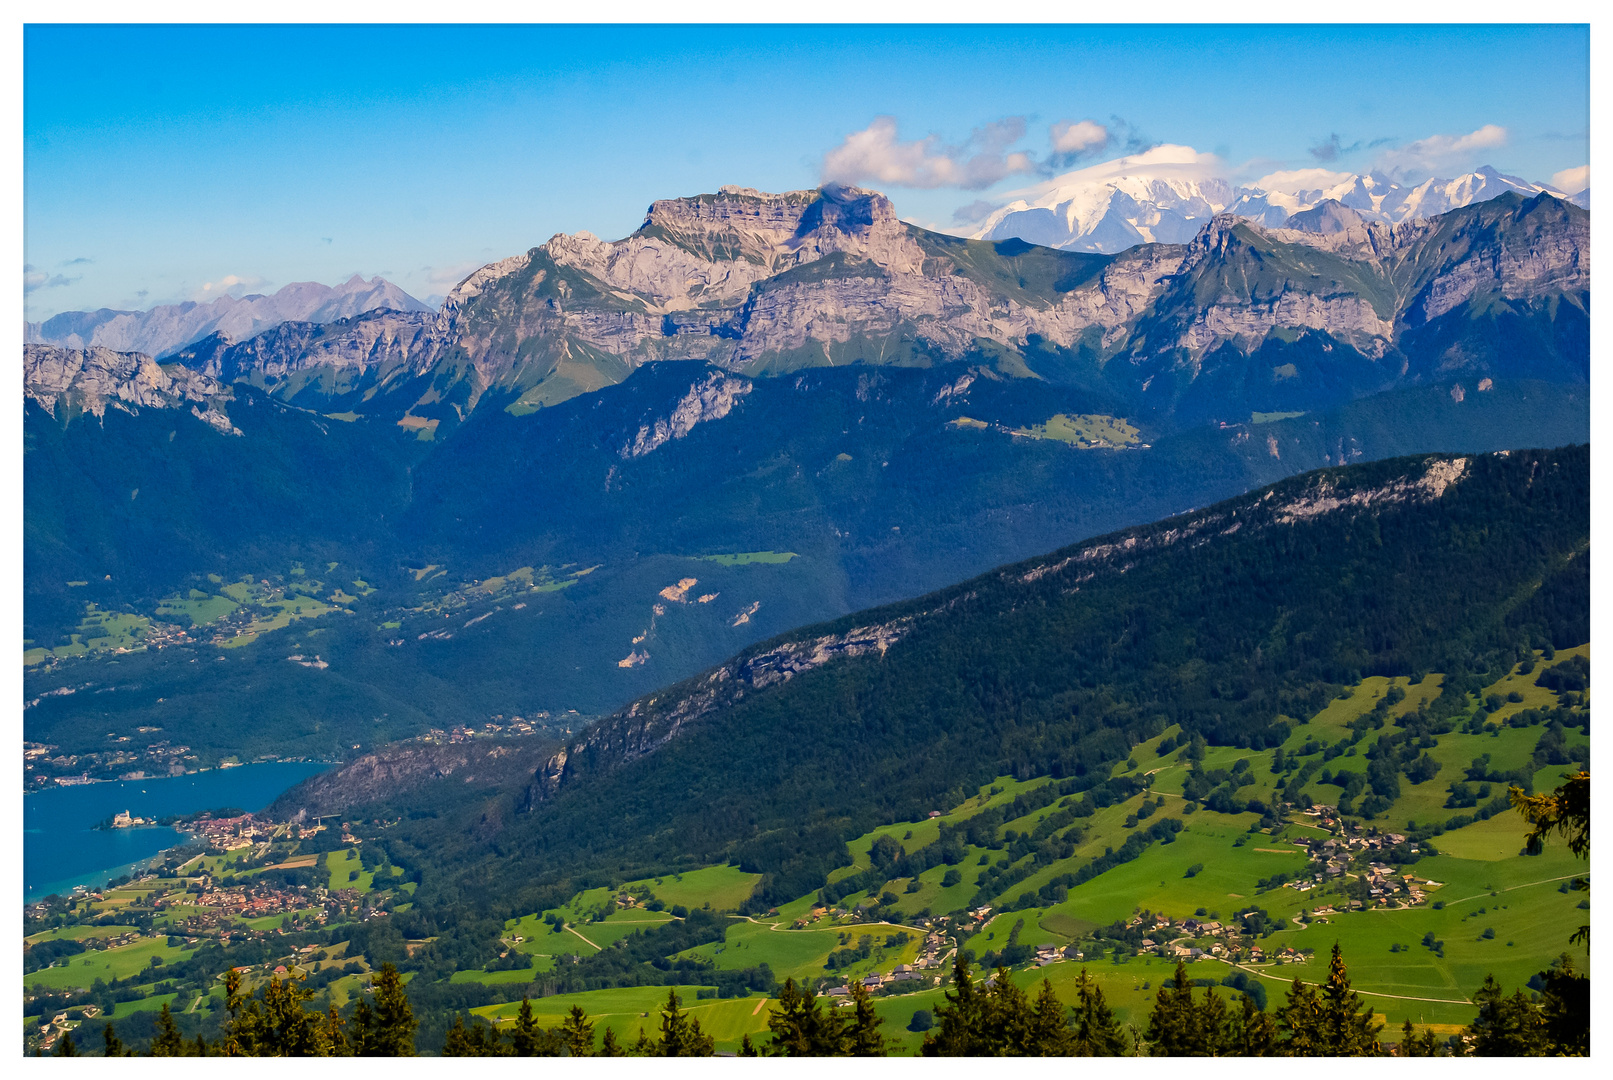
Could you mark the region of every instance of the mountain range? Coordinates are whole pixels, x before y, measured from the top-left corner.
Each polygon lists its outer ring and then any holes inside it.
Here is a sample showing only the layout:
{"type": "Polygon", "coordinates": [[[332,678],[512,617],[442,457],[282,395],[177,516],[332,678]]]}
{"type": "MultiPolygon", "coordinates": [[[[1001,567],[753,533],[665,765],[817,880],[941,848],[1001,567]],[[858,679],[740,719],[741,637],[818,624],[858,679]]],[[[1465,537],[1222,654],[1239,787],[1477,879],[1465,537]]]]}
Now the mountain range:
{"type": "Polygon", "coordinates": [[[716,194],[656,202],[638,231],[618,242],[570,234],[478,270],[453,290],[438,313],[380,310],[330,323],[286,322],[244,342],[219,331],[174,353],[171,359],[226,386],[246,383],[305,408],[387,418],[413,431],[445,433],[487,400],[520,414],[619,382],[645,362],[694,359],[752,377],[851,363],[911,366],[979,359],[1000,373],[1099,389],[1149,413],[1231,421],[1253,411],[1311,408],[1340,398],[1326,386],[1343,381],[1355,394],[1465,371],[1493,377],[1560,368],[1563,377],[1587,378],[1588,211],[1548,194],[1502,196],[1427,219],[1388,224],[1345,208],[1274,230],[1228,214],[1215,214],[1184,244],[1138,244],[1117,255],[1068,252],[1012,240],[965,240],[902,223],[883,194],[848,188],[770,194],[730,187],[716,194]]]}
{"type": "Polygon", "coordinates": [[[1330,230],[1274,229],[1216,214],[1185,244],[1144,243],[1114,256],[946,236],[903,223],[878,192],[831,188],[771,195],[742,188],[654,203],[642,227],[620,242],[565,235],[471,274],[436,312],[375,310],[326,323],[288,321],[241,342],[217,332],[163,358],[95,347],[25,346],[25,609],[29,738],[98,753],[109,728],[156,729],[206,753],[341,753],[441,725],[542,713],[557,731],[713,664],[769,634],[926,591],[1081,538],[1155,519],[1318,467],[1435,450],[1485,451],[1588,440],[1588,212],[1549,194],[1503,196],[1399,225],[1334,216],[1330,230]],[[252,724],[213,724],[223,705],[252,724]]]}
{"type": "Polygon", "coordinates": [[[1347,174],[1319,168],[1274,173],[1249,185],[1235,185],[1220,177],[1214,159],[1185,146],[1161,145],[1143,153],[1068,173],[1005,196],[1009,201],[959,230],[972,238],[994,240],[1018,239],[1063,250],[1114,253],[1142,243],[1186,243],[1216,214],[1231,214],[1270,228],[1308,228],[1306,214],[1329,204],[1348,208],[1350,222],[1395,224],[1429,218],[1511,192],[1528,198],[1544,192],[1589,207],[1589,191],[1567,192],[1502,174],[1487,165],[1453,179],[1432,178],[1415,185],[1400,184],[1382,173],[1347,174]]]}
{"type": "Polygon", "coordinates": [[[210,301],[160,305],[140,312],[102,308],[92,312],[64,312],[38,323],[25,323],[25,342],[53,345],[72,349],[95,348],[160,356],[214,333],[240,341],[286,321],[325,323],[380,309],[425,313],[433,309],[378,276],[367,281],[357,274],[333,288],[314,282],[290,283],[271,295],[253,294],[238,297],[226,294],[210,301]]]}

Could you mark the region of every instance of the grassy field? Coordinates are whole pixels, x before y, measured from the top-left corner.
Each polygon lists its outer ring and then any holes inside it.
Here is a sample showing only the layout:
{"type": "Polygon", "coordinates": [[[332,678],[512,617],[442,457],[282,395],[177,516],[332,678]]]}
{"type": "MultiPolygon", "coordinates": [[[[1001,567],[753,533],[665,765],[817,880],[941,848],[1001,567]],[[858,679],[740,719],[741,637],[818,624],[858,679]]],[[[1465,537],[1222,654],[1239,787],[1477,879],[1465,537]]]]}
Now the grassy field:
{"type": "Polygon", "coordinates": [[[779,552],[769,550],[762,551],[707,555],[701,558],[726,566],[739,566],[757,564],[783,564],[799,556],[793,552],[779,552]]]}
{"type": "Polygon", "coordinates": [[[76,955],[56,966],[26,974],[23,979],[24,985],[56,989],[76,987],[88,989],[97,977],[109,981],[135,975],[148,967],[153,957],[160,958],[165,964],[191,957],[192,950],[169,948],[165,936],[145,939],[126,946],[76,955]]]}
{"type": "Polygon", "coordinates": [[[1064,442],[1082,448],[1116,448],[1135,445],[1139,442],[1139,430],[1124,419],[1102,414],[1056,414],[1043,424],[1013,431],[1014,435],[1064,442]]]}
{"type": "Polygon", "coordinates": [[[356,848],[352,848],[330,853],[327,862],[329,873],[329,888],[333,890],[346,889],[358,889],[362,894],[371,891],[373,880],[373,873],[362,868],[361,860],[356,848]],[[353,871],[358,871],[357,879],[352,877],[353,871]]]}
{"type": "Polygon", "coordinates": [[[668,907],[681,906],[693,909],[708,906],[715,911],[735,911],[750,895],[762,875],[745,873],[731,865],[722,865],[629,883],[627,888],[645,887],[668,907]]]}

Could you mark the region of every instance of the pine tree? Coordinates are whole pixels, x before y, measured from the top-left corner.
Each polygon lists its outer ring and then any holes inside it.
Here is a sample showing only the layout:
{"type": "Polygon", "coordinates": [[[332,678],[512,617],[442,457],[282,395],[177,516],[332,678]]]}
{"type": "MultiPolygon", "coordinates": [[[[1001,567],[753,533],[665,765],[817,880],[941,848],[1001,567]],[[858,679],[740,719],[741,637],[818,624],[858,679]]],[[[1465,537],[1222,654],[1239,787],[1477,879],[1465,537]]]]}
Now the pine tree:
{"type": "Polygon", "coordinates": [[[1069,1025],[1068,1010],[1055,993],[1049,980],[1044,979],[1034,1005],[1030,1008],[1029,1041],[1023,1052],[1029,1056],[1069,1056],[1073,1042],[1069,1025]]]}
{"type": "Polygon", "coordinates": [[[1417,1034],[1413,1024],[1408,1018],[1403,1025],[1399,1056],[1414,1057],[1429,1057],[1440,1056],[1438,1043],[1432,1030],[1426,1027],[1421,1035],[1417,1034]]]}
{"type": "Polygon", "coordinates": [[[157,1020],[157,1033],[151,1045],[151,1052],[153,1057],[175,1057],[184,1056],[185,1051],[184,1042],[170,1011],[168,1003],[164,1002],[157,1020]]]}
{"type": "Polygon", "coordinates": [[[1374,1056],[1380,1051],[1377,1036],[1381,1026],[1376,1021],[1369,1006],[1363,1013],[1359,997],[1352,989],[1339,945],[1335,943],[1332,950],[1328,980],[1322,987],[1320,1005],[1320,1053],[1332,1056],[1374,1056]]]}
{"type": "Polygon", "coordinates": [[[372,981],[374,989],[373,1025],[360,1052],[365,1056],[400,1057],[415,1056],[414,1038],[418,1023],[415,1019],[400,975],[391,963],[385,963],[372,981]]]}
{"type": "Polygon", "coordinates": [[[1023,992],[1012,980],[1010,970],[999,966],[994,973],[985,996],[979,1053],[993,1056],[1008,1055],[1023,1055],[1031,1053],[1031,1014],[1028,1000],[1023,992]]]}
{"type": "Polygon", "coordinates": [[[1520,989],[1508,998],[1492,975],[1488,975],[1474,999],[1479,1008],[1478,1016],[1466,1031],[1474,1040],[1472,1051],[1476,1056],[1499,1057],[1541,1056],[1548,1051],[1545,1019],[1536,1004],[1520,989]]]}
{"type": "MultiPolygon", "coordinates": [[[[885,1056],[890,1048],[880,1030],[883,1020],[873,1006],[872,996],[866,987],[855,981],[851,984],[850,992],[853,1003],[853,1014],[849,1023],[843,1025],[840,1037],[844,1053],[854,1057],[885,1056]]],[[[831,1008],[828,1016],[829,1020],[839,1020],[831,1008]]]]}
{"type": "Polygon", "coordinates": [[[714,1039],[702,1032],[699,1021],[688,1016],[681,1008],[675,990],[669,990],[668,1002],[662,1008],[661,1038],[654,1052],[656,1056],[673,1057],[702,1056],[712,1056],[714,1052],[714,1039]]]}
{"type": "Polygon", "coordinates": [[[922,1056],[975,1056],[982,1052],[976,1048],[980,1041],[984,1006],[982,995],[975,987],[968,967],[960,951],[955,955],[952,976],[953,989],[943,994],[947,1004],[937,1006],[934,1011],[937,1025],[921,1044],[922,1056]]]}
{"type": "Polygon", "coordinates": [[[793,979],[786,979],[784,986],[780,988],[777,1006],[769,1011],[768,1025],[773,1037],[765,1049],[769,1056],[815,1057],[843,1055],[846,1051],[847,1032],[841,1020],[832,1007],[823,1010],[815,995],[809,990],[804,992],[797,987],[793,979]]]}
{"type": "Polygon", "coordinates": [[[1128,1052],[1128,1041],[1107,1004],[1102,989],[1083,966],[1076,984],[1077,996],[1074,1024],[1069,1053],[1075,1056],[1122,1056],[1128,1052]]]}
{"type": "Polygon", "coordinates": [[[656,1052],[654,1044],[650,1041],[641,1024],[638,1036],[630,1052],[630,1056],[642,1057],[647,1056],[654,1056],[656,1052]]]}
{"type": "MultiPolygon", "coordinates": [[[[1183,964],[1179,959],[1172,982],[1162,986],[1156,995],[1156,1006],[1150,1015],[1147,1037],[1152,1045],[1151,1053],[1156,1056],[1210,1056],[1219,1049],[1219,1029],[1212,1038],[1205,1026],[1207,1017],[1193,998],[1193,989],[1183,964]]],[[[1224,1003],[1219,1010],[1224,1014],[1224,1003]]]]}
{"type": "Polygon", "coordinates": [[[109,1022],[104,1025],[103,1032],[104,1047],[103,1056],[110,1058],[117,1057],[132,1056],[115,1032],[112,1024],[109,1022]]]}
{"type": "Polygon", "coordinates": [[[748,1057],[752,1058],[759,1057],[760,1053],[752,1041],[748,1033],[742,1034],[742,1041],[738,1053],[738,1057],[748,1057]]]}
{"type": "Polygon", "coordinates": [[[625,1052],[619,1044],[613,1029],[607,1027],[604,1031],[598,1056],[610,1058],[624,1056],[625,1052]]]}
{"type": "Polygon", "coordinates": [[[561,1025],[562,1038],[570,1057],[592,1056],[594,1052],[594,1025],[588,1021],[587,1016],[579,1006],[573,1005],[561,1025]]]}
{"type": "Polygon", "coordinates": [[[70,1032],[64,1032],[57,1044],[53,1056],[66,1057],[79,1056],[77,1049],[70,1032]]]}
{"type": "Polygon", "coordinates": [[[469,1034],[465,1027],[462,1016],[456,1013],[452,1024],[446,1033],[443,1050],[443,1057],[464,1057],[477,1055],[477,1048],[470,1038],[469,1034]]]}
{"type": "Polygon", "coordinates": [[[1277,1024],[1284,1037],[1281,1046],[1282,1053],[1289,1056],[1323,1056],[1327,1054],[1321,1035],[1321,1007],[1315,988],[1296,977],[1290,988],[1286,1002],[1277,1012],[1277,1024]]]}
{"type": "Polygon", "coordinates": [[[1241,994],[1240,1015],[1232,1022],[1225,1052],[1230,1055],[1247,1057],[1270,1056],[1278,1052],[1276,1025],[1268,1014],[1257,1008],[1248,994],[1241,994]]]}
{"type": "Polygon", "coordinates": [[[1547,1040],[1554,1056],[1588,1056],[1590,1051],[1590,982],[1588,977],[1575,971],[1570,955],[1564,953],[1547,971],[1540,973],[1545,984],[1541,991],[1540,1012],[1545,1023],[1547,1040]]]}

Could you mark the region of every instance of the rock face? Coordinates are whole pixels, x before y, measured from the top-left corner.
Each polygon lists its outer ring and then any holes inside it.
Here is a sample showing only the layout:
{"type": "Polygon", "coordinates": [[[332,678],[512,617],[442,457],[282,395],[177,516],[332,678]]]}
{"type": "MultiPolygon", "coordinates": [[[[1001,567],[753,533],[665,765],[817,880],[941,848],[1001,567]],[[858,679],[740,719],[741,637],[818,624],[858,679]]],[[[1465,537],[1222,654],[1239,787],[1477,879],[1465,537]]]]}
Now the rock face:
{"type": "MultiPolygon", "coordinates": [[[[1498,334],[1475,336],[1470,327],[1505,312],[1525,320],[1576,320],[1567,333],[1537,333],[1558,371],[1589,373],[1578,327],[1588,325],[1589,213],[1552,196],[1506,194],[1426,220],[1386,223],[1337,200],[1293,219],[1294,228],[1268,229],[1231,214],[1211,213],[1186,243],[1135,245],[1119,255],[1081,254],[1007,241],[964,240],[904,224],[884,195],[854,187],[770,194],[739,188],[652,204],[640,229],[616,243],[579,232],[481,268],[456,287],[438,312],[378,311],[334,322],[288,321],[240,344],[217,333],[174,354],[182,365],[225,383],[245,382],[317,411],[379,415],[442,433],[490,399],[518,415],[620,382],[646,361],[695,360],[750,377],[849,363],[922,365],[969,359],[1008,375],[1053,377],[1096,385],[1157,412],[1282,382],[1279,408],[1316,408],[1329,393],[1345,398],[1452,371],[1528,373],[1533,359],[1501,356],[1498,334]],[[1311,367],[1255,354],[1306,349],[1311,367]]],[[[702,420],[724,415],[742,384],[718,381],[698,391],[672,416],[650,422],[622,453],[643,454],[702,420]]]]}
{"type": "Polygon", "coordinates": [[[37,402],[49,415],[63,419],[83,412],[101,418],[108,407],[134,412],[141,408],[188,408],[194,415],[222,433],[240,435],[222,408],[233,397],[229,388],[208,375],[175,364],[163,366],[144,354],[115,352],[105,348],[67,349],[46,345],[24,345],[24,393],[26,399],[37,402]]]}
{"type": "Polygon", "coordinates": [[[28,327],[27,341],[71,348],[97,347],[161,356],[214,333],[239,342],[285,321],[328,323],[373,311],[428,312],[430,308],[379,276],[367,281],[357,275],[334,288],[314,282],[291,283],[272,295],[221,296],[215,301],[162,305],[143,312],[102,309],[92,312],[66,312],[28,327]]]}

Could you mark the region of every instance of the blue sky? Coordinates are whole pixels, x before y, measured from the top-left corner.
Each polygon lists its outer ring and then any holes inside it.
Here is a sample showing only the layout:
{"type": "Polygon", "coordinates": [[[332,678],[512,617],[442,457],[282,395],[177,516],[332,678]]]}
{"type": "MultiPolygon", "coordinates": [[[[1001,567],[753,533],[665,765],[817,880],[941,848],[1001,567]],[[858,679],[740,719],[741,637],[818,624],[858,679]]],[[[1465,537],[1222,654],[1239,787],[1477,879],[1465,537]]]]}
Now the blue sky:
{"type": "Polygon", "coordinates": [[[740,184],[774,191],[814,186],[837,171],[890,194],[904,218],[946,226],[958,208],[1049,175],[1164,142],[1215,154],[1233,180],[1294,168],[1392,169],[1405,180],[1452,175],[1482,163],[1539,182],[1588,163],[1588,32],[1576,27],[250,27],[31,26],[24,33],[25,288],[28,319],[101,306],[136,308],[244,289],[267,292],[293,281],[383,274],[419,297],[443,293],[473,267],[581,228],[612,239],[634,230],[651,200],[740,184]]]}

